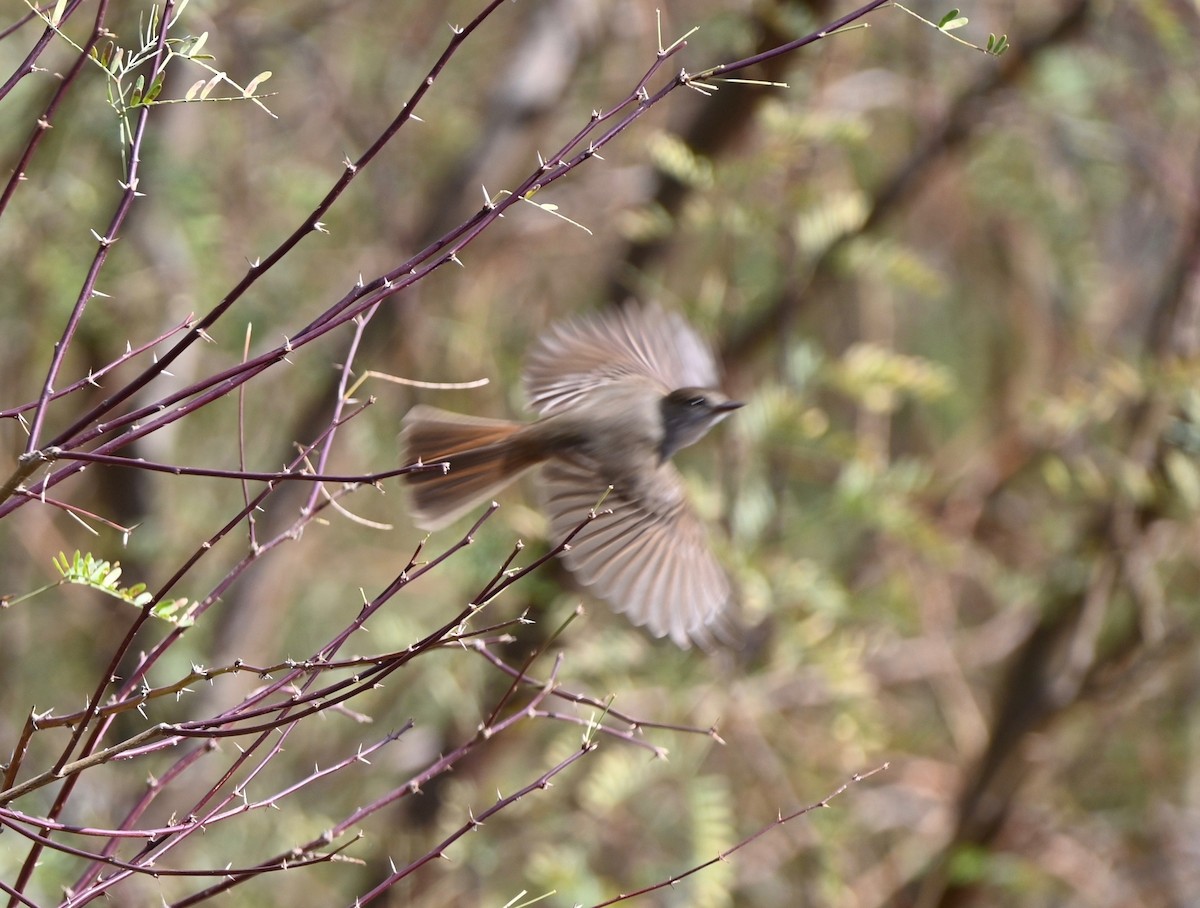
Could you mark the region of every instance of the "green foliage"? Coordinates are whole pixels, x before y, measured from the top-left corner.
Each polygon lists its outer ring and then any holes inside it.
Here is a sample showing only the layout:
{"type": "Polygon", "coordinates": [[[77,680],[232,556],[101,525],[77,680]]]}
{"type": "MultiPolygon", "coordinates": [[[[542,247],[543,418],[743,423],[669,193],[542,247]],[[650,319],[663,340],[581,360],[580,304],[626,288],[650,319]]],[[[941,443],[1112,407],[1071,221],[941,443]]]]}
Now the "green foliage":
{"type": "Polygon", "coordinates": [[[909,398],[926,402],[941,399],[950,393],[954,386],[953,378],[945,368],[924,358],[900,354],[870,343],[861,342],[850,346],[839,362],[830,367],[830,379],[833,385],[854,398],[871,413],[893,413],[902,401],[909,398]]]}
{"type": "MultiPolygon", "coordinates": [[[[166,39],[166,55],[159,62],[158,39],[162,24],[160,8],[152,5],[139,32],[139,44],[125,46],[111,38],[101,46],[91,48],[90,57],[106,74],[108,103],[119,116],[122,152],[127,151],[133,139],[132,114],[139,108],[162,104],[226,100],[249,100],[274,117],[257,93],[258,86],[271,77],[271,71],[260,72],[243,87],[210,64],[216,59],[210,54],[202,53],[209,36],[208,31],[196,36],[166,39]],[[209,72],[211,76],[193,83],[181,99],[160,98],[169,69],[177,61],[191,64],[209,72]],[[223,83],[238,92],[236,99],[213,97],[214,90],[223,83]],[[147,85],[148,73],[153,80],[147,85]]],[[[184,0],[172,10],[172,17],[166,26],[169,31],[178,25],[190,0],[184,0]]]]}
{"type": "MultiPolygon", "coordinates": [[[[86,586],[139,608],[147,606],[153,599],[145,583],[137,583],[129,587],[118,586],[122,571],[120,562],[112,562],[95,558],[91,553],[81,554],[77,549],[70,559],[61,551],[52,561],[63,578],[62,582],[86,586]]],[[[162,600],[152,607],[151,613],[154,617],[180,627],[186,627],[192,625],[192,620],[184,611],[188,603],[186,598],[162,600]]]]}
{"type": "Polygon", "coordinates": [[[647,151],[651,160],[664,172],[683,183],[697,190],[704,190],[712,187],[714,179],[713,168],[711,162],[696,154],[675,135],[660,131],[652,134],[647,140],[647,151]]]}
{"type": "MultiPolygon", "coordinates": [[[[689,827],[692,831],[693,862],[701,865],[728,850],[730,842],[738,840],[738,828],[735,818],[736,795],[730,788],[728,779],[715,774],[695,775],[688,786],[689,827]]],[[[692,888],[689,904],[702,908],[721,908],[735,903],[732,891],[737,877],[729,860],[720,860],[689,881],[692,888]]]]}
{"type": "Polygon", "coordinates": [[[1002,55],[1010,46],[1006,35],[998,36],[990,33],[985,46],[981,47],[950,33],[954,31],[961,29],[969,24],[969,19],[961,14],[961,10],[957,8],[952,8],[946,12],[935,22],[926,19],[901,4],[893,2],[891,5],[916,19],[933,28],[955,41],[963,45],[996,57],[1002,55]]]}
{"type": "Polygon", "coordinates": [[[996,35],[990,32],[985,47],[986,52],[995,56],[999,56],[1008,50],[1009,44],[1007,35],[996,35]]]}
{"type": "Polygon", "coordinates": [[[944,31],[950,31],[965,26],[969,20],[965,17],[960,16],[960,10],[955,7],[943,15],[936,25],[938,29],[944,31]]]}

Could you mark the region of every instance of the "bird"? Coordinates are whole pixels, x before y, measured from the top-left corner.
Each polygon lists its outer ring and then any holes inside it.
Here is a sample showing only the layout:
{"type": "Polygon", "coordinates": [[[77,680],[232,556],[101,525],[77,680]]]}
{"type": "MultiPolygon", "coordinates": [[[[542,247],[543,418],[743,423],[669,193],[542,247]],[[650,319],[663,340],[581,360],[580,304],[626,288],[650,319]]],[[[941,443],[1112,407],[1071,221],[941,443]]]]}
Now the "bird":
{"type": "Polygon", "coordinates": [[[483,505],[525,472],[541,467],[540,493],[553,541],[560,542],[583,523],[603,499],[598,515],[579,530],[559,556],[578,583],[657,637],[666,637],[685,650],[693,643],[706,647],[728,634],[731,584],[711,548],[707,529],[687,499],[683,478],[670,459],[678,450],[697,441],[742,404],[720,391],[718,366],[711,349],[681,315],[655,304],[628,303],[602,312],[573,316],[550,326],[527,351],[522,378],[528,404],[538,417],[529,423],[464,415],[425,405],[414,406],[403,419],[400,440],[409,463],[448,463],[446,468],[405,473],[414,524],[428,532],[440,529],[483,505]]]}

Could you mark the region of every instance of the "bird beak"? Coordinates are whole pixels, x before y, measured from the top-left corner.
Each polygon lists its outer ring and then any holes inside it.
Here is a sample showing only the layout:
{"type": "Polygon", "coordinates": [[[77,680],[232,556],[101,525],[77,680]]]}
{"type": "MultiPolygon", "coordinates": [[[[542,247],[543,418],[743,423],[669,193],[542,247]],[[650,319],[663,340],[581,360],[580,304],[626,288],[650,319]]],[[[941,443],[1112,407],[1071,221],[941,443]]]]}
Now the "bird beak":
{"type": "Polygon", "coordinates": [[[740,408],[744,407],[744,402],[729,400],[716,405],[712,408],[717,412],[722,413],[727,413],[740,408]]]}

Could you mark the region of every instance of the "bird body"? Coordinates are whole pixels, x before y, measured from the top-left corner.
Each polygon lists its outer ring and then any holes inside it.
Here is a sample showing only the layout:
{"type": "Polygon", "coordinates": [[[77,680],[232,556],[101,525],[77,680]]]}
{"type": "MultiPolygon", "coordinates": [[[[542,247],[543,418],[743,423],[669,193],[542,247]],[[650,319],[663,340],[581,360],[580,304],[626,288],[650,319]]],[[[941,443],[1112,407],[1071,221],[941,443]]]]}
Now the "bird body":
{"type": "Polygon", "coordinates": [[[597,518],[579,532],[562,556],[572,575],[634,621],[682,646],[709,640],[731,596],[728,581],[709,548],[706,531],[686,500],[682,478],[668,460],[678,449],[693,443],[739,405],[715,388],[718,373],[711,352],[681,317],[656,307],[629,307],[610,314],[569,320],[553,327],[530,349],[525,370],[526,395],[541,417],[529,424],[467,416],[425,406],[414,407],[405,418],[402,441],[409,459],[450,464],[445,472],[423,471],[407,474],[415,523],[429,531],[442,528],[482,504],[528,470],[542,465],[542,495],[556,541],[578,528],[601,498],[614,513],[597,518]]]}

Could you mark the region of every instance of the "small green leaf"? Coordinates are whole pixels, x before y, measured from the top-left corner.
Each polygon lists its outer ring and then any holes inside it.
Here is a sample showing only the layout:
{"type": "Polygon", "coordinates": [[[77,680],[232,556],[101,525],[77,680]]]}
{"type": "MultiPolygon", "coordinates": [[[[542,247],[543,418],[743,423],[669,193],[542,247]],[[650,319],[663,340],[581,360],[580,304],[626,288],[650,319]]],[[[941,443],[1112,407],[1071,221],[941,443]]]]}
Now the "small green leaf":
{"type": "MultiPolygon", "coordinates": [[[[119,580],[123,572],[120,564],[97,559],[90,553],[83,555],[77,550],[71,560],[62,551],[51,560],[66,582],[84,585],[140,608],[147,606],[155,598],[147,591],[146,583],[138,583],[126,588],[119,587],[119,580]]],[[[152,611],[153,615],[181,626],[191,624],[190,620],[186,622],[176,614],[187,604],[186,598],[159,603],[152,611]]]]}
{"type": "Polygon", "coordinates": [[[961,28],[967,25],[970,20],[966,17],[959,17],[948,21],[944,21],[939,27],[942,31],[947,32],[961,28]]]}
{"type": "Polygon", "coordinates": [[[172,600],[165,600],[159,603],[151,610],[151,614],[155,617],[181,627],[193,626],[194,620],[183,611],[190,602],[186,597],[172,600]]]}
{"type": "Polygon", "coordinates": [[[155,101],[162,91],[164,84],[164,75],[161,73],[151,86],[144,99],[144,103],[149,104],[155,101]]]}
{"type": "Polygon", "coordinates": [[[947,24],[960,16],[960,10],[957,8],[953,8],[942,16],[938,23],[937,27],[940,29],[945,28],[947,24]]]}

